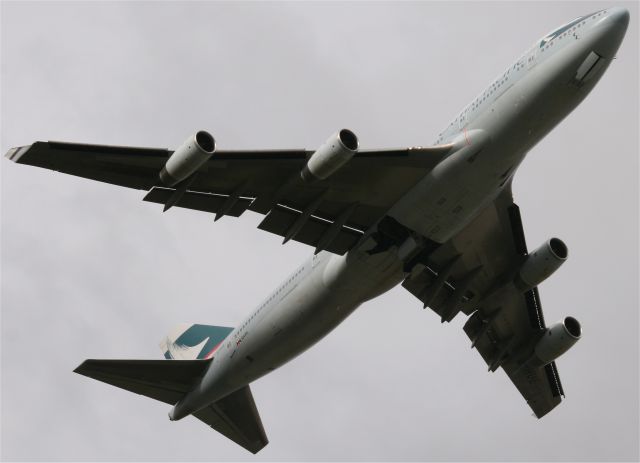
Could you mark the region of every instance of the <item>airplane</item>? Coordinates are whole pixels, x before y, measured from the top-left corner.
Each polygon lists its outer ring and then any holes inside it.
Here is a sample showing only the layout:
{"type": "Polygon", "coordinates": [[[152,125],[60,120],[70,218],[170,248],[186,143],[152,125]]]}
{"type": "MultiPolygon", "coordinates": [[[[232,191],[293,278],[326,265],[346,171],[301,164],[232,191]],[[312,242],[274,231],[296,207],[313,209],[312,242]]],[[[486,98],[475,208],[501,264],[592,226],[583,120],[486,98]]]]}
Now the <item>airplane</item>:
{"type": "Polygon", "coordinates": [[[258,228],[283,237],[283,244],[293,240],[311,246],[315,252],[238,326],[178,325],[160,344],[165,360],[85,360],[74,372],[170,404],[169,419],[176,422],[190,414],[254,454],[269,444],[249,384],[289,361],[326,336],[360,305],[400,284],[446,323],[461,313],[468,317],[463,329],[491,372],[502,368],[539,419],[560,404],[564,394],[555,360],[581,339],[582,327],[574,316],[546,326],[537,288],[569,258],[567,245],[553,237],[528,253],[519,208],[513,201],[512,180],[525,155],[589,94],[613,60],[629,25],[628,10],[617,7],[578,17],[536,41],[448,124],[431,146],[360,151],[358,137],[348,129],[339,130],[316,150],[217,151],[213,135],[199,130],[176,150],[96,145],[48,141],[10,149],[6,156],[12,161],[148,192],[143,200],[161,204],[165,212],[174,206],[212,213],[216,221],[226,216],[238,217],[248,210],[265,216],[258,228]]]}

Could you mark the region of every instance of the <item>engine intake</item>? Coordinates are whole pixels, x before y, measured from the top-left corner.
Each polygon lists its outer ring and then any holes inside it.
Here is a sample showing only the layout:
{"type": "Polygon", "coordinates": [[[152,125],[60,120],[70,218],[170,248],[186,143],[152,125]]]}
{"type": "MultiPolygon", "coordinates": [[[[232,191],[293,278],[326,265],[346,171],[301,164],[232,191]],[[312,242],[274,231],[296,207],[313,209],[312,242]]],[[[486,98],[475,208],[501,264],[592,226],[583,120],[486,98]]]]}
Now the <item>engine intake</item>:
{"type": "Polygon", "coordinates": [[[212,135],[205,131],[199,131],[187,139],[170,157],[161,171],[159,175],[161,182],[168,186],[173,186],[189,177],[199,169],[202,165],[208,161],[215,151],[215,141],[212,135]]]}
{"type": "Polygon", "coordinates": [[[580,323],[574,318],[569,316],[547,328],[544,334],[535,346],[533,358],[530,360],[530,364],[541,366],[545,365],[555,360],[575,344],[581,337],[582,331],[580,323]]]}
{"type": "Polygon", "coordinates": [[[317,150],[312,154],[307,163],[301,172],[302,179],[306,182],[312,182],[326,179],[350,160],[356,153],[358,149],[358,140],[355,134],[351,131],[347,129],[342,129],[333,135],[317,150]]]}
{"type": "Polygon", "coordinates": [[[568,249],[564,242],[557,238],[552,238],[528,255],[517,276],[515,282],[517,287],[524,292],[529,290],[537,286],[557,270],[568,258],[568,249]]]}

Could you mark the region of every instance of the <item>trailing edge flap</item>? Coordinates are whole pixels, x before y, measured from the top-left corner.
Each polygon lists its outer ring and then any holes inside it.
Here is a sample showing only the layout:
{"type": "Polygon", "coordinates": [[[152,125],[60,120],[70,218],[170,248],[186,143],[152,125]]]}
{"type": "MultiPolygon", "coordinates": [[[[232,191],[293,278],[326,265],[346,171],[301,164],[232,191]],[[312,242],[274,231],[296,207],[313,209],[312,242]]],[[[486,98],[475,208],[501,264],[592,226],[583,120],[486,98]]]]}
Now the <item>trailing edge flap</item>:
{"type": "Polygon", "coordinates": [[[242,447],[255,454],[269,443],[266,435],[249,386],[245,386],[215,403],[193,414],[197,418],[242,447]]]}
{"type": "Polygon", "coordinates": [[[208,365],[211,360],[100,360],[90,359],[85,361],[73,371],[105,383],[173,405],[183,397],[203,375],[208,365]]]}
{"type": "MultiPolygon", "coordinates": [[[[286,236],[289,230],[293,228],[302,213],[281,205],[277,205],[263,220],[257,228],[282,236],[286,236]]],[[[319,246],[324,236],[328,233],[331,228],[332,222],[311,215],[291,238],[292,240],[316,247],[319,246]]],[[[333,239],[326,244],[323,249],[339,255],[343,255],[357,243],[364,232],[348,227],[342,226],[337,232],[333,239]]]]}
{"type": "MultiPolygon", "coordinates": [[[[229,196],[203,192],[191,191],[187,190],[181,198],[177,201],[176,206],[205,212],[216,213],[220,212],[225,204],[229,196]]],[[[175,189],[160,187],[153,187],[143,199],[144,201],[162,204],[166,204],[173,194],[175,189]]],[[[225,212],[225,215],[238,217],[251,205],[251,200],[246,198],[239,198],[234,203],[230,210],[225,212]]]]}

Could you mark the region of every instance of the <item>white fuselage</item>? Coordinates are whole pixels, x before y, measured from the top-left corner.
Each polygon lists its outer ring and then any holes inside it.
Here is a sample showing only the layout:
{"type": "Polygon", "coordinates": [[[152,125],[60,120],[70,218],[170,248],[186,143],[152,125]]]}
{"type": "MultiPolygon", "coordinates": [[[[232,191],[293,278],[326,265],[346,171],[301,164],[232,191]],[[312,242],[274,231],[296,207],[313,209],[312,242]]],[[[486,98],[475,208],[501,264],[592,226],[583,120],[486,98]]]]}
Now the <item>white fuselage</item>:
{"type": "MultiPolygon", "coordinates": [[[[457,116],[437,138],[436,144],[454,143],[460,146],[412,188],[387,214],[410,230],[436,243],[444,243],[454,236],[494,199],[511,179],[528,151],[583,100],[599,79],[614,56],[625,32],[617,26],[623,9],[611,8],[574,20],[538,41],[465,108],[457,116]]],[[[242,387],[287,362],[314,344],[337,326],[362,303],[387,291],[401,282],[406,275],[403,269],[403,251],[397,246],[372,254],[367,253],[375,244],[372,238],[366,238],[355,248],[342,256],[322,252],[306,261],[238,327],[231,333],[214,353],[211,363],[201,382],[176,405],[170,415],[172,419],[180,419],[242,387]]]]}

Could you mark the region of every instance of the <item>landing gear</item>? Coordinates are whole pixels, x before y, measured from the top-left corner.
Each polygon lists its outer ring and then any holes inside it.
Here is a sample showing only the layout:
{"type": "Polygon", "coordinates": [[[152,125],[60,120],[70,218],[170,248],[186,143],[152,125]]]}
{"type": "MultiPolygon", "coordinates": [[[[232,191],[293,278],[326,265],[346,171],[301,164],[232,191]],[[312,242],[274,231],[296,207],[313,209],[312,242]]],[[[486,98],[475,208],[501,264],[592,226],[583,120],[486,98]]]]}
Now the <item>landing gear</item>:
{"type": "Polygon", "coordinates": [[[401,224],[391,216],[386,216],[378,222],[375,230],[369,235],[375,242],[375,246],[371,249],[366,251],[369,255],[373,255],[387,251],[395,245],[398,249],[398,257],[404,262],[403,269],[404,273],[410,273],[414,266],[419,263],[426,265],[429,257],[441,244],[416,234],[401,224]]]}

